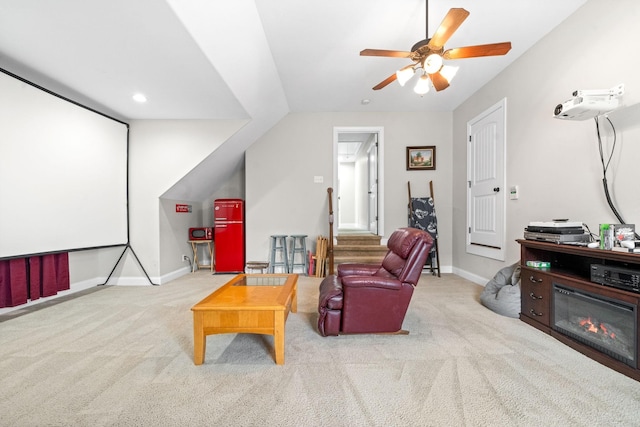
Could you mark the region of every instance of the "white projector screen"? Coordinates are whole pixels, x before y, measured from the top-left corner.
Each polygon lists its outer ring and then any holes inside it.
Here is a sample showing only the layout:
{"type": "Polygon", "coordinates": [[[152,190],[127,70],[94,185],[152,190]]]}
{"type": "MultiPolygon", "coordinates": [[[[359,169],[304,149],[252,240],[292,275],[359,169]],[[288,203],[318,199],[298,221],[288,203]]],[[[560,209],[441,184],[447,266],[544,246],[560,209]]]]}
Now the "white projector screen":
{"type": "Polygon", "coordinates": [[[0,259],[48,253],[123,245],[128,244],[127,180],[128,128],[127,124],[97,113],[28,83],[0,69],[0,127],[0,259]]]}

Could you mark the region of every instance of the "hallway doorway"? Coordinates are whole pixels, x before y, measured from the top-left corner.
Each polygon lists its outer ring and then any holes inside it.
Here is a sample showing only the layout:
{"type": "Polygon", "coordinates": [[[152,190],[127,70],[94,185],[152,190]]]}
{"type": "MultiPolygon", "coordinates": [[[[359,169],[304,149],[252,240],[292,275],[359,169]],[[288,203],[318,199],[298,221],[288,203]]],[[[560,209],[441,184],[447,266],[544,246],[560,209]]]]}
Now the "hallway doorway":
{"type": "Polygon", "coordinates": [[[334,132],[334,234],[367,233],[378,235],[383,234],[383,179],[383,127],[335,127],[334,132]]]}

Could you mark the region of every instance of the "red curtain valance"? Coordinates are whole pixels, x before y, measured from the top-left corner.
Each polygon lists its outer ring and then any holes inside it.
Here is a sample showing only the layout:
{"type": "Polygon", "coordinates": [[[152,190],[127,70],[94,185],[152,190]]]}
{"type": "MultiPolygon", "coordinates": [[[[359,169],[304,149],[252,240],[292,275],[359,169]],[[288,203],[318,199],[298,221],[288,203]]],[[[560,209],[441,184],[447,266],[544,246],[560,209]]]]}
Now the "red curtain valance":
{"type": "Polygon", "coordinates": [[[5,260],[0,260],[0,307],[12,307],[26,303],[30,300],[35,300],[41,297],[46,297],[54,295],[59,291],[70,289],[68,253],[62,253],[5,260]]]}

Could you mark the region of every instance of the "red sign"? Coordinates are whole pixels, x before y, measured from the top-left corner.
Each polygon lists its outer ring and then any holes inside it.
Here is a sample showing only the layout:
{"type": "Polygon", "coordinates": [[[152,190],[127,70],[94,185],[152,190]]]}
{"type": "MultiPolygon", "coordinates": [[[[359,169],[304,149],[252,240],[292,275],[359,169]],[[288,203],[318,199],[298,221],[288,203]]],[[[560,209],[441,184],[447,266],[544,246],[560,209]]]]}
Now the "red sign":
{"type": "Polygon", "coordinates": [[[181,213],[191,213],[192,211],[192,206],[187,204],[176,204],[176,212],[181,213]]]}

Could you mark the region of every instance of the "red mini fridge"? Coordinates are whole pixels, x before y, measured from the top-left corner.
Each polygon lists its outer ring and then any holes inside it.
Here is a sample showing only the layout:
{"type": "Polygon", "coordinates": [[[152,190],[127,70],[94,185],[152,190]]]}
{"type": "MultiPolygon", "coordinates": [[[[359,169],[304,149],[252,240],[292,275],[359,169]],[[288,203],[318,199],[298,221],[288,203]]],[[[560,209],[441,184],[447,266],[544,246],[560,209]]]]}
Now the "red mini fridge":
{"type": "Polygon", "coordinates": [[[241,199],[216,199],[214,202],[214,234],[215,256],[215,269],[216,273],[243,273],[245,264],[245,240],[244,217],[244,201],[241,199]]]}

